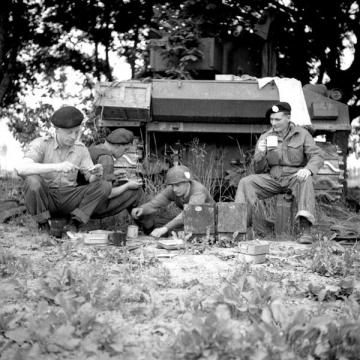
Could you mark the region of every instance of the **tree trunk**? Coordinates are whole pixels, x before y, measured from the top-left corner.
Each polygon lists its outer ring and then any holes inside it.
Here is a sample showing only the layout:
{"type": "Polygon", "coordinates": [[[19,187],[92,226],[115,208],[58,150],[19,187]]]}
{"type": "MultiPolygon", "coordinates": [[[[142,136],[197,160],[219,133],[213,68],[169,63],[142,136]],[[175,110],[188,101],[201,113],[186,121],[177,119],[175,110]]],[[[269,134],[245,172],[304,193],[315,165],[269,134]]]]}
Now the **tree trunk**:
{"type": "Polygon", "coordinates": [[[95,40],[95,48],[94,52],[95,58],[95,77],[96,77],[99,82],[100,80],[100,76],[99,65],[99,61],[98,46],[98,42],[99,41],[95,40]]]}
{"type": "Polygon", "coordinates": [[[135,65],[136,59],[136,55],[137,47],[139,43],[139,28],[137,27],[135,27],[134,32],[134,43],[133,50],[131,56],[131,60],[130,64],[131,68],[131,78],[133,78],[135,77],[136,69],[135,65]]]}
{"type": "Polygon", "coordinates": [[[105,30],[106,29],[104,42],[105,48],[105,62],[106,60],[105,76],[107,77],[108,81],[113,81],[113,78],[110,65],[109,57],[110,45],[111,32],[109,29],[110,18],[108,8],[105,4],[105,30]]]}
{"type": "Polygon", "coordinates": [[[2,104],[5,95],[8,89],[10,82],[10,77],[8,73],[7,74],[6,47],[5,49],[6,44],[5,40],[7,32],[7,26],[9,14],[9,1],[3,0],[2,5],[2,9],[0,12],[0,104],[2,104]]]}

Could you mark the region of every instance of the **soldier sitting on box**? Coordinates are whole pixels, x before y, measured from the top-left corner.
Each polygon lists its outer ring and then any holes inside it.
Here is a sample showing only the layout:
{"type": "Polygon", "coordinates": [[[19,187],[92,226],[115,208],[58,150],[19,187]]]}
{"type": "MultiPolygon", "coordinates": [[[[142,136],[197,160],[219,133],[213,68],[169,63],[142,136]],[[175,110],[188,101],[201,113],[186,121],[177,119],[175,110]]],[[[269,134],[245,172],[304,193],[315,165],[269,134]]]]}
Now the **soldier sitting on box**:
{"type": "MultiPolygon", "coordinates": [[[[83,115],[79,110],[71,106],[65,106],[54,112],[50,120],[55,128],[55,135],[37,138],[30,144],[22,162],[16,167],[19,175],[25,177],[25,204],[28,211],[38,221],[39,229],[48,232],[49,228],[48,220],[52,217],[70,216],[70,221],[63,230],[67,231],[76,231],[78,226],[87,222],[92,217],[102,218],[118,212],[120,208],[113,205],[117,200],[118,193],[114,190],[109,182],[102,180],[103,170],[101,165],[94,166],[89,153],[85,145],[78,141],[83,115]],[[89,183],[82,186],[78,186],[76,179],[79,170],[89,183]]],[[[140,199],[139,195],[136,200],[132,199],[130,206],[135,207],[140,199]]]]}
{"type": "Polygon", "coordinates": [[[297,200],[298,210],[295,218],[300,222],[301,235],[298,239],[299,243],[307,244],[312,243],[311,228],[315,221],[315,196],[312,176],[316,175],[323,164],[323,158],[321,150],[315,143],[308,131],[299,126],[295,126],[290,120],[291,108],[287,102],[279,102],[266,111],[266,118],[270,120],[272,128],[261,136],[256,146],[253,162],[255,174],[244,177],[240,180],[237,191],[235,201],[249,204],[251,209],[257,199],[265,199],[281,193],[286,193],[289,189],[297,200]]]}
{"type": "Polygon", "coordinates": [[[110,196],[110,200],[107,205],[107,216],[116,214],[125,209],[131,210],[135,205],[136,207],[143,195],[141,188],[143,184],[141,178],[128,180],[124,175],[122,171],[118,173],[114,166],[115,160],[119,158],[128,151],[133,141],[134,137],[132,132],[123,128],[119,128],[111,132],[105,139],[104,144],[93,145],[89,147],[90,156],[95,164],[101,164],[103,168],[103,179],[111,183],[112,185],[112,190],[110,196]]]}
{"type": "MultiPolygon", "coordinates": [[[[154,214],[161,208],[166,207],[170,202],[174,202],[181,209],[183,209],[185,204],[211,204],[215,202],[206,187],[199,182],[193,179],[190,171],[186,166],[178,165],[169,169],[166,176],[166,181],[167,187],[150,201],[132,210],[132,217],[142,223],[145,229],[150,229],[154,227],[154,214]]],[[[158,238],[173,230],[178,227],[183,225],[183,212],[182,212],[171,220],[164,226],[156,228],[151,232],[151,235],[158,238]]]]}
{"type": "Polygon", "coordinates": [[[115,160],[119,158],[125,154],[129,149],[134,139],[133,133],[126,129],[120,128],[113,131],[108,135],[106,137],[104,143],[90,146],[89,151],[94,164],[101,164],[103,167],[103,177],[104,179],[113,183],[113,185],[116,185],[123,174],[124,173],[118,173],[114,168],[115,160]]]}

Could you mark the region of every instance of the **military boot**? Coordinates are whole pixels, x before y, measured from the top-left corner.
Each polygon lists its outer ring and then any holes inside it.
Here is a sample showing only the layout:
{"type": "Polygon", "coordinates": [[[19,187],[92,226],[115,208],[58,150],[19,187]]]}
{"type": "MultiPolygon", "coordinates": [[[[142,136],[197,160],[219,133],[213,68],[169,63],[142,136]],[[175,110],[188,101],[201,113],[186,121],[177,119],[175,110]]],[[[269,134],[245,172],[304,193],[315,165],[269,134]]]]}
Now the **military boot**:
{"type": "Polygon", "coordinates": [[[312,224],[305,218],[303,217],[299,217],[300,227],[300,235],[297,240],[298,243],[303,244],[312,244],[313,240],[311,233],[311,228],[312,224]]]}

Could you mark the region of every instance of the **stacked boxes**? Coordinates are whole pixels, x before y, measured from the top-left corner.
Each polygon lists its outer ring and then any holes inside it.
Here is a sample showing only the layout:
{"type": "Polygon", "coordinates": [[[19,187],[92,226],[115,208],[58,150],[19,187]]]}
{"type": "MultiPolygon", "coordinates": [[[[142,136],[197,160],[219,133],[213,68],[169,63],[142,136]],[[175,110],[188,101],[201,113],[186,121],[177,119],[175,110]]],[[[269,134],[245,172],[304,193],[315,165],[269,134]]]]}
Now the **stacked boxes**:
{"type": "Polygon", "coordinates": [[[250,242],[245,242],[239,243],[239,259],[242,261],[249,262],[255,264],[259,264],[265,262],[266,258],[266,254],[270,253],[269,252],[269,243],[265,241],[254,240],[250,242]]]}
{"type": "Polygon", "coordinates": [[[199,205],[191,204],[186,204],[184,207],[184,229],[186,233],[191,233],[195,235],[206,234],[215,234],[215,205],[211,204],[203,204],[199,205]]]}
{"type": "Polygon", "coordinates": [[[247,212],[246,208],[246,204],[230,202],[224,203],[210,204],[203,204],[199,205],[193,204],[186,204],[184,207],[184,229],[186,233],[191,233],[195,235],[203,235],[232,236],[235,234],[241,234],[246,233],[247,212]]]}
{"type": "Polygon", "coordinates": [[[247,229],[247,207],[245,203],[224,202],[216,203],[217,209],[217,232],[218,236],[225,237],[233,237],[234,234],[245,234],[247,229]]]}

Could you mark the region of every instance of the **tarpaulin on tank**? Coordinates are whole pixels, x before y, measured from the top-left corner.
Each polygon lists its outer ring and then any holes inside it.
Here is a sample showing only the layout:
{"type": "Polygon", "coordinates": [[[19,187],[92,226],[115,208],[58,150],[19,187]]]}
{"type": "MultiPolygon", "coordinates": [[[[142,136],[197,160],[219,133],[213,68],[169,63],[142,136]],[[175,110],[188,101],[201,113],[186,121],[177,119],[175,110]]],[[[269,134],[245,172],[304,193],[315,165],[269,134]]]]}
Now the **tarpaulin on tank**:
{"type": "Polygon", "coordinates": [[[259,88],[262,89],[264,86],[272,81],[276,84],[279,92],[279,100],[287,102],[291,105],[292,110],[291,115],[291,121],[298,125],[302,126],[307,125],[311,125],[311,122],[306,103],[303,91],[301,82],[299,80],[292,78],[266,77],[258,79],[259,88]]]}

